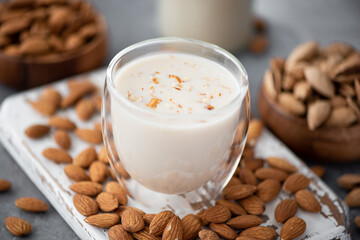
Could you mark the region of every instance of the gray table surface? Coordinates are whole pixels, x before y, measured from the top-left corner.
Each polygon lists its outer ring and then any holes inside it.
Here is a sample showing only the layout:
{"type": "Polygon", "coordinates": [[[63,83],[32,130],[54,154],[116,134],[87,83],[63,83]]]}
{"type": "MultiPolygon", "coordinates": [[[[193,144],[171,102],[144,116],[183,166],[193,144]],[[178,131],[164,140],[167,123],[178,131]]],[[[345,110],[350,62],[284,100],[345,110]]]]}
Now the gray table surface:
{"type": "MultiPolygon", "coordinates": [[[[253,113],[257,115],[256,99],[259,86],[264,72],[268,65],[269,59],[274,56],[286,56],[297,44],[309,40],[316,40],[323,45],[337,40],[350,43],[360,50],[360,0],[320,0],[316,1],[306,0],[302,1],[292,0],[258,0],[253,2],[255,14],[265,19],[269,26],[268,33],[270,41],[270,47],[267,52],[258,57],[246,52],[235,54],[241,61],[247,70],[249,75],[253,113]]],[[[16,216],[31,220],[33,231],[26,239],[79,239],[76,235],[55,210],[51,206],[49,212],[42,214],[33,214],[22,211],[14,206],[14,202],[17,198],[27,196],[34,196],[46,201],[45,198],[14,161],[0,143],[0,178],[5,178],[12,182],[12,187],[10,191],[0,194],[0,239],[19,239],[10,234],[5,228],[3,223],[5,218],[9,216],[16,216]]],[[[129,45],[139,41],[160,36],[157,26],[156,9],[156,0],[151,0],[94,0],[92,1],[105,16],[109,25],[110,41],[110,47],[107,62],[120,50],[129,45]]],[[[338,187],[336,183],[337,177],[345,173],[360,173],[360,162],[351,164],[326,164],[327,171],[324,181],[342,198],[346,197],[346,192],[338,187]]],[[[0,101],[17,91],[0,85],[0,101]]],[[[360,239],[360,231],[352,222],[352,233],[353,239],[360,239]]],[[[351,220],[360,214],[360,208],[355,208],[350,210],[351,220]]],[[[310,165],[318,163],[311,161],[307,161],[310,165]]]]}

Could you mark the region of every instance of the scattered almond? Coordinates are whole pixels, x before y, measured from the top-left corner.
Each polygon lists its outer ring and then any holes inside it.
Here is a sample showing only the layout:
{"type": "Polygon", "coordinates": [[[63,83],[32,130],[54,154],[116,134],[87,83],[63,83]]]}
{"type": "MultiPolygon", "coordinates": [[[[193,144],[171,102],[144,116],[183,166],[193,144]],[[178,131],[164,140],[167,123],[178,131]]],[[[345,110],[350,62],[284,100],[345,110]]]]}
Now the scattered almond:
{"type": "Polygon", "coordinates": [[[277,169],[282,170],[289,173],[292,173],[297,171],[297,168],[289,162],[286,160],[282,158],[276,157],[269,157],[266,159],[268,164],[272,167],[277,169]]]}
{"type": "Polygon", "coordinates": [[[107,155],[105,146],[102,146],[102,147],[99,152],[98,156],[98,160],[106,164],[109,164],[108,156],[107,155]]]}
{"type": "Polygon", "coordinates": [[[43,115],[48,116],[52,115],[56,112],[57,108],[50,102],[48,102],[41,100],[37,100],[39,101],[29,101],[30,105],[37,111],[43,115]]]}
{"type": "Polygon", "coordinates": [[[60,93],[58,91],[51,87],[46,87],[48,88],[45,88],[41,95],[41,99],[44,101],[49,102],[55,106],[56,107],[58,107],[60,104],[62,98],[60,93]]]}
{"type": "Polygon", "coordinates": [[[90,129],[76,129],[75,132],[76,135],[81,139],[86,142],[94,144],[98,144],[102,143],[102,135],[98,131],[90,129]]]}
{"type": "Polygon", "coordinates": [[[341,176],[337,179],[337,181],[338,185],[343,188],[347,189],[351,189],[357,186],[360,186],[360,174],[345,174],[341,176]]]}
{"type": "Polygon", "coordinates": [[[16,236],[23,236],[27,235],[32,231],[32,227],[30,223],[20,218],[16,217],[9,217],[5,218],[5,226],[9,232],[16,236]]]}
{"type": "Polygon", "coordinates": [[[24,198],[20,198],[15,201],[15,205],[19,208],[25,211],[32,212],[43,212],[47,211],[49,207],[48,206],[46,203],[36,198],[32,197],[22,197],[24,198]]]}
{"type": "Polygon", "coordinates": [[[285,180],[288,176],[289,175],[285,172],[281,170],[272,168],[260,168],[255,171],[255,176],[260,179],[264,180],[269,178],[277,180],[281,182],[285,180]]]}
{"type": "Polygon", "coordinates": [[[360,216],[357,216],[354,220],[354,222],[359,229],[360,227],[360,216]]]}
{"type": "Polygon", "coordinates": [[[94,182],[88,181],[79,181],[81,182],[77,182],[71,185],[70,186],[69,188],[73,191],[79,194],[81,194],[89,196],[95,196],[101,192],[102,190],[102,185],[94,182]]]}
{"type": "Polygon", "coordinates": [[[73,196],[73,203],[78,212],[83,215],[88,217],[89,216],[97,214],[99,211],[98,205],[93,198],[90,197],[85,195],[77,194],[73,196]]]}
{"type": "Polygon", "coordinates": [[[295,200],[291,199],[284,199],[276,206],[274,214],[275,218],[277,222],[282,223],[284,222],[295,215],[298,209],[298,206],[295,200]]]}
{"type": "Polygon", "coordinates": [[[117,182],[113,181],[109,182],[108,182],[105,187],[105,191],[114,195],[117,199],[120,205],[124,205],[127,204],[127,196],[125,191],[121,185],[117,182]]]}
{"type": "Polygon", "coordinates": [[[92,100],[88,99],[82,99],[84,100],[80,100],[76,105],[75,109],[78,116],[81,120],[85,121],[89,119],[90,119],[93,114],[95,110],[95,107],[92,100]]]}
{"type": "Polygon", "coordinates": [[[240,185],[232,185],[225,187],[225,188],[222,193],[223,197],[228,200],[236,200],[245,198],[251,195],[256,191],[256,187],[252,185],[242,184],[240,185]]]}
{"type": "Polygon", "coordinates": [[[288,219],[283,226],[280,231],[280,238],[284,240],[291,240],[296,238],[300,236],[305,232],[306,228],[306,224],[304,220],[300,218],[296,217],[291,217],[293,218],[288,219]]]}
{"type": "Polygon", "coordinates": [[[308,187],[310,183],[310,179],[308,178],[304,175],[300,173],[297,173],[290,175],[285,181],[283,185],[283,190],[286,192],[290,193],[294,193],[300,190],[304,189],[308,187]]]}
{"type": "Polygon", "coordinates": [[[216,233],[221,237],[225,239],[232,240],[236,238],[237,236],[236,232],[230,227],[228,225],[224,224],[210,223],[209,227],[210,227],[211,231],[212,230],[216,233]]]}
{"type": "Polygon", "coordinates": [[[215,205],[217,206],[213,206],[205,210],[204,216],[205,218],[208,222],[217,223],[223,223],[227,221],[231,217],[231,213],[229,209],[227,207],[220,205],[215,205]]]}
{"type": "Polygon", "coordinates": [[[254,146],[257,140],[261,134],[263,129],[264,124],[261,120],[257,119],[252,119],[249,124],[249,126],[247,138],[247,144],[254,146]]]}
{"type": "Polygon", "coordinates": [[[265,203],[270,201],[277,197],[281,190],[281,185],[279,181],[269,178],[271,179],[266,179],[260,183],[257,187],[257,191],[256,195],[265,203]]]}
{"type": "Polygon", "coordinates": [[[163,212],[158,213],[151,222],[149,228],[150,234],[157,236],[162,235],[164,231],[166,226],[170,220],[171,218],[175,216],[171,211],[161,211],[163,212]]]}
{"type": "Polygon", "coordinates": [[[198,234],[201,230],[202,229],[202,225],[200,219],[196,216],[192,214],[188,214],[181,219],[181,221],[183,228],[183,239],[186,240],[191,240],[196,238],[198,234]]]}
{"type": "Polygon", "coordinates": [[[234,202],[222,199],[220,199],[216,201],[216,205],[219,205],[227,207],[231,212],[232,214],[237,215],[245,215],[247,214],[245,210],[238,204],[234,202]]]}
{"type": "Polygon", "coordinates": [[[144,227],[141,231],[137,232],[136,232],[132,234],[135,238],[136,239],[143,240],[141,239],[148,240],[161,240],[161,238],[159,237],[157,237],[149,233],[149,229],[148,227],[144,227]]]}
{"type": "Polygon", "coordinates": [[[258,182],[255,175],[254,174],[250,169],[246,168],[241,168],[239,171],[239,177],[241,181],[245,184],[254,185],[255,187],[258,183],[258,182]]]}
{"type": "Polygon", "coordinates": [[[249,158],[245,158],[240,161],[241,168],[247,168],[251,170],[252,171],[254,171],[259,168],[263,167],[264,161],[263,159],[249,158]]]}
{"type": "Polygon", "coordinates": [[[108,213],[100,213],[102,214],[98,214],[90,216],[84,219],[85,222],[95,227],[102,228],[109,228],[119,223],[120,218],[119,218],[118,214],[108,213]]]}
{"type": "Polygon", "coordinates": [[[321,178],[325,175],[326,171],[326,168],[324,166],[317,165],[310,167],[311,170],[320,178],[321,178]]]}
{"type": "Polygon", "coordinates": [[[95,148],[91,147],[87,148],[78,154],[75,158],[73,164],[79,166],[83,168],[88,168],[97,158],[97,156],[95,148]]]}
{"type": "Polygon", "coordinates": [[[151,222],[156,215],[157,214],[144,214],[143,217],[143,219],[146,225],[150,225],[151,222]]]}
{"type": "Polygon", "coordinates": [[[66,130],[71,130],[69,131],[76,129],[76,124],[67,118],[58,116],[53,116],[49,118],[49,124],[52,128],[53,127],[66,130]]]}
{"type": "Polygon", "coordinates": [[[96,198],[96,202],[98,205],[101,211],[105,212],[109,212],[113,211],[118,208],[119,204],[117,198],[115,198],[115,196],[110,193],[106,192],[101,192],[96,198]]]}
{"type": "Polygon", "coordinates": [[[3,192],[8,190],[9,188],[10,190],[11,185],[12,184],[8,181],[4,179],[0,179],[0,192],[3,192]]]}
{"type": "Polygon", "coordinates": [[[226,224],[233,228],[238,229],[245,229],[256,226],[260,225],[263,222],[262,219],[257,216],[253,215],[244,215],[242,216],[238,216],[229,220],[226,224]]]}
{"type": "Polygon", "coordinates": [[[80,181],[86,181],[90,180],[90,179],[85,170],[79,166],[71,164],[69,164],[65,166],[64,171],[67,176],[71,179],[77,182],[80,181]]]}
{"type": "Polygon", "coordinates": [[[54,134],[54,139],[57,144],[61,147],[65,149],[69,149],[71,146],[71,139],[68,133],[64,130],[57,130],[54,134]]]}
{"type": "Polygon", "coordinates": [[[204,208],[203,210],[199,211],[196,215],[200,220],[203,226],[208,225],[209,223],[205,218],[204,216],[205,210],[204,208]]]}
{"type": "Polygon", "coordinates": [[[50,129],[49,126],[45,125],[37,124],[29,127],[25,130],[25,134],[30,138],[34,138],[35,139],[40,138],[47,134],[48,133],[50,129]]]}
{"type": "Polygon", "coordinates": [[[53,148],[47,148],[43,151],[42,155],[48,159],[55,162],[56,163],[71,163],[72,161],[72,157],[65,151],[61,149],[53,148]]]}
{"type": "Polygon", "coordinates": [[[260,240],[271,240],[275,238],[276,237],[276,233],[274,229],[270,227],[260,226],[256,226],[247,229],[242,232],[241,232],[239,236],[245,236],[254,238],[260,240]]]}
{"type": "Polygon", "coordinates": [[[348,194],[344,200],[345,203],[350,207],[360,207],[360,187],[356,187],[358,188],[355,188],[348,194]]]}
{"type": "Polygon", "coordinates": [[[128,209],[124,211],[121,216],[121,221],[123,226],[126,231],[131,232],[137,232],[143,229],[145,225],[144,222],[142,215],[141,215],[135,211],[131,210],[132,209],[128,209]]]}
{"type": "Polygon", "coordinates": [[[106,179],[108,175],[108,169],[106,165],[102,162],[98,161],[96,161],[92,163],[89,168],[89,174],[91,181],[99,183],[103,183],[106,179]]]}
{"type": "Polygon", "coordinates": [[[213,231],[206,229],[204,229],[200,231],[198,235],[201,240],[220,240],[219,236],[213,231]]]}
{"type": "Polygon", "coordinates": [[[240,205],[245,209],[247,213],[255,215],[259,215],[263,213],[265,210],[264,202],[259,198],[256,196],[252,195],[248,197],[239,201],[240,205]]]}
{"type": "Polygon", "coordinates": [[[146,214],[143,211],[137,208],[129,206],[119,206],[119,207],[116,211],[117,214],[121,217],[123,212],[126,210],[130,210],[129,209],[138,213],[139,215],[143,216],[146,214]]]}
{"type": "MultiPolygon", "coordinates": [[[[113,226],[109,229],[108,234],[109,240],[133,240],[133,236],[125,230],[124,229],[122,225],[117,225],[113,226]]],[[[144,239],[146,239],[145,237],[144,239]]]]}
{"type": "Polygon", "coordinates": [[[306,190],[300,190],[295,193],[295,199],[298,204],[303,210],[313,212],[319,212],[321,211],[321,207],[318,201],[310,191],[306,190]]]}
{"type": "Polygon", "coordinates": [[[183,228],[182,223],[179,217],[177,216],[173,216],[171,220],[170,220],[165,228],[162,238],[164,240],[183,240],[183,228]]]}

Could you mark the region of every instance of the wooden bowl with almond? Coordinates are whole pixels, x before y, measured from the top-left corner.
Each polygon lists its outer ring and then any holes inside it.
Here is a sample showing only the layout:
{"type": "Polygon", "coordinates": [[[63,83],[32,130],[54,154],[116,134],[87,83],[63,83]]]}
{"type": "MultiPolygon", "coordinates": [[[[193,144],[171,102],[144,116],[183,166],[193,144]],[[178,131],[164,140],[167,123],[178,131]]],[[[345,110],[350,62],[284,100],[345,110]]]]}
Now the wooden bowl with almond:
{"type": "Polygon", "coordinates": [[[0,3],[0,82],[9,86],[17,88],[30,88],[94,69],[102,65],[105,59],[107,50],[107,31],[104,17],[100,13],[96,12],[87,1],[67,0],[10,0],[12,1],[0,3]]]}
{"type": "Polygon", "coordinates": [[[260,114],[268,128],[297,154],[306,159],[312,159],[327,162],[351,162],[360,161],[360,52],[345,43],[333,43],[321,49],[316,42],[307,42],[294,49],[287,59],[275,58],[270,61],[270,69],[266,71],[262,85],[259,93],[258,100],[260,114]]]}

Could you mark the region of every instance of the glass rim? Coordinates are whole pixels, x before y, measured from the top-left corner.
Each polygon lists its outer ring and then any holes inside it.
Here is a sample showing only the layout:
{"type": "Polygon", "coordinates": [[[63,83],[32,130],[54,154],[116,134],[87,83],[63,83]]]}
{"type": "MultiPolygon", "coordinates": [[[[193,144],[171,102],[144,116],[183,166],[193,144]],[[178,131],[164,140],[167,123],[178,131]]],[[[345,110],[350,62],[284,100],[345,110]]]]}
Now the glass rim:
{"type": "Polygon", "coordinates": [[[209,116],[219,115],[219,113],[224,111],[231,110],[233,105],[235,105],[240,99],[242,103],[242,101],[246,96],[246,95],[249,90],[248,74],[247,74],[246,70],[242,64],[236,57],[226,50],[214,44],[208,43],[203,41],[185,38],[171,37],[164,37],[160,38],[155,38],[142,41],[131,45],[125,48],[116,54],[112,59],[106,71],[106,84],[111,96],[119,100],[123,103],[128,107],[136,110],[145,114],[162,117],[181,119],[185,119],[192,118],[201,117],[201,118],[209,116]],[[115,86],[113,75],[113,71],[121,57],[128,53],[146,45],[154,44],[156,43],[162,44],[169,43],[185,43],[199,45],[199,46],[214,50],[216,52],[224,56],[232,62],[241,73],[240,79],[239,81],[239,77],[235,76],[236,80],[240,83],[240,87],[244,85],[247,89],[244,92],[240,90],[234,98],[229,102],[223,106],[219,108],[214,109],[210,111],[201,113],[183,114],[178,114],[158,112],[148,109],[140,107],[130,101],[117,90],[115,86]]]}

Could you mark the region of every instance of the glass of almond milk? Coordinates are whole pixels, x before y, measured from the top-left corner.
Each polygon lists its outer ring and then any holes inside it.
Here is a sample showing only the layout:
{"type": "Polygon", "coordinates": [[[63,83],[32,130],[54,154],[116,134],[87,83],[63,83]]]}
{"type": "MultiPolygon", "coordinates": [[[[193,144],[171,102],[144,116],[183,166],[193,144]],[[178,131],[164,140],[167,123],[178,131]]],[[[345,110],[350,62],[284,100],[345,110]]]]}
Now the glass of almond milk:
{"type": "Polygon", "coordinates": [[[181,215],[196,211],[206,206],[211,205],[232,176],[239,162],[246,140],[250,111],[249,87],[247,74],[243,66],[233,55],[214,45],[200,41],[177,38],[160,38],[140,42],[121,51],[112,60],[107,70],[102,113],[103,136],[112,167],[118,179],[130,196],[130,203],[151,212],[170,209],[181,215]]]}

